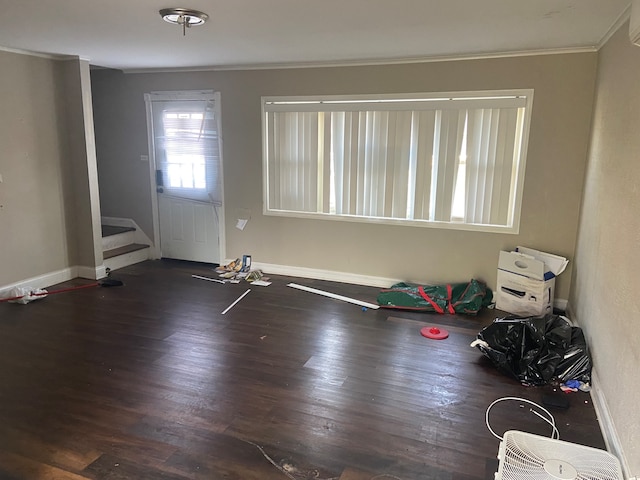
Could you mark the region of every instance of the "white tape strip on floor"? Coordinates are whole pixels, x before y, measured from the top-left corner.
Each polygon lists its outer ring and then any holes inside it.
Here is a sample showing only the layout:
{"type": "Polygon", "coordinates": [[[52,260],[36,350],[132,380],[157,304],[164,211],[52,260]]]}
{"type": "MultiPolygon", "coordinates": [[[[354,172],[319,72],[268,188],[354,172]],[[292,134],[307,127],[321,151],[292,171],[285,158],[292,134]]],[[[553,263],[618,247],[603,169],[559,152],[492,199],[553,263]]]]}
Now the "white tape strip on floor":
{"type": "Polygon", "coordinates": [[[248,293],[252,290],[248,289],[230,305],[222,312],[222,315],[226,314],[226,313],[248,294],[248,293]]]}
{"type": "Polygon", "coordinates": [[[194,278],[208,281],[213,282],[224,284],[225,282],[221,280],[213,278],[196,275],[192,275],[192,278],[194,278]]]}
{"type": "Polygon", "coordinates": [[[374,304],[362,301],[348,297],[321,290],[293,283],[291,283],[286,286],[313,293],[343,301],[364,307],[371,309],[379,309],[379,305],[374,304]]]}

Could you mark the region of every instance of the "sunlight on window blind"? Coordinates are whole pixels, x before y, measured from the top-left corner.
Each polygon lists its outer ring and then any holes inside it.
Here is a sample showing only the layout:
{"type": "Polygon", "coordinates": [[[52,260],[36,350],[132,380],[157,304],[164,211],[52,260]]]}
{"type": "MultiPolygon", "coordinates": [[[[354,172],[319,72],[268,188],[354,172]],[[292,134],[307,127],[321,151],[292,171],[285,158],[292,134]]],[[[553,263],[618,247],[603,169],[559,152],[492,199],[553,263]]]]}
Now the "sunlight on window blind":
{"type": "Polygon", "coordinates": [[[182,198],[221,204],[220,148],[213,100],[155,100],[151,103],[156,161],[156,167],[161,171],[162,179],[161,187],[165,193],[182,198]]]}
{"type": "Polygon", "coordinates": [[[513,223],[518,176],[523,174],[520,159],[526,100],[523,96],[450,99],[440,98],[430,102],[393,100],[388,101],[280,102],[264,103],[265,125],[267,210],[312,213],[325,215],[511,227],[513,223]]]}

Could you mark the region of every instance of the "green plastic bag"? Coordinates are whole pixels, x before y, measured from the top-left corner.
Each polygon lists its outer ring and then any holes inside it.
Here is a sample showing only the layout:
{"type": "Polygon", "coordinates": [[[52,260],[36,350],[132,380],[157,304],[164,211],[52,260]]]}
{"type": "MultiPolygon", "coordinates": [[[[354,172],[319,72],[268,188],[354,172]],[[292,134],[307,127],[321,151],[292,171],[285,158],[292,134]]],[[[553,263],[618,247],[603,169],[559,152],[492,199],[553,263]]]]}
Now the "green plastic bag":
{"type": "Polygon", "coordinates": [[[492,292],[483,282],[473,279],[469,282],[432,286],[426,286],[402,282],[394,285],[388,289],[384,289],[377,295],[377,303],[383,308],[391,308],[418,311],[457,314],[457,313],[475,315],[482,308],[491,304],[493,296],[492,292]]]}

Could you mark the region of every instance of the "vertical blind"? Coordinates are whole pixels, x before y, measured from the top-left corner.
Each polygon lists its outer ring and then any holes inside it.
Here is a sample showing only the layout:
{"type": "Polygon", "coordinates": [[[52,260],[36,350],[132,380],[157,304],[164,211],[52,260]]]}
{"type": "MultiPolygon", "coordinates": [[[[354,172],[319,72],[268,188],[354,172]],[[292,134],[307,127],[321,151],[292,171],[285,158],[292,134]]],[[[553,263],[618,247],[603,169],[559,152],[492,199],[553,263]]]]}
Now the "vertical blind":
{"type": "Polygon", "coordinates": [[[513,224],[519,175],[523,175],[521,152],[527,99],[524,94],[483,98],[377,99],[352,101],[348,99],[296,101],[263,99],[265,156],[265,198],[267,212],[287,212],[358,217],[505,226],[513,224]]]}

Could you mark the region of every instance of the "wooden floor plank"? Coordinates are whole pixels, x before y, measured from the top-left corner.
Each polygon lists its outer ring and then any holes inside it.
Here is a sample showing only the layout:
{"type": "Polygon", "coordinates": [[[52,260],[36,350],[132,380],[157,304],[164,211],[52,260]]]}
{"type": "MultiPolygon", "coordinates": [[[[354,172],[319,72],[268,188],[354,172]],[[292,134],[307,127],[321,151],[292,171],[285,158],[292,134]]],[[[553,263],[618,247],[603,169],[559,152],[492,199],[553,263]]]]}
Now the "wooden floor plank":
{"type": "Polygon", "coordinates": [[[0,451],[0,478],[7,479],[29,479],[58,480],[84,480],[91,479],[94,477],[77,474],[67,470],[60,468],[20,455],[6,451],[0,451]]]}
{"type": "Polygon", "coordinates": [[[57,467],[64,470],[80,472],[99,457],[102,452],[85,443],[63,440],[48,441],[30,432],[6,426],[2,430],[3,435],[0,439],[0,451],[5,451],[33,459],[39,462],[57,467]]]}
{"type": "MultiPolygon", "coordinates": [[[[0,479],[143,479],[342,480],[401,479],[485,480],[493,477],[498,443],[485,426],[485,408],[500,396],[523,397],[540,403],[544,394],[553,392],[553,386],[528,388],[501,373],[469,343],[501,312],[485,310],[473,317],[428,314],[384,309],[364,311],[358,306],[286,287],[289,281],[374,303],[378,288],[273,275],[271,287],[256,288],[224,316],[220,313],[249,287],[245,284],[235,285],[196,281],[190,275],[214,276],[210,266],[176,261],[147,261],[113,273],[125,285],[113,288],[90,288],[54,295],[27,305],[0,304],[0,479]],[[422,338],[419,329],[429,324],[450,330],[449,339],[438,341],[422,338]]],[[[562,439],[599,448],[605,448],[589,393],[572,393],[570,409],[554,411],[562,439]]],[[[516,402],[495,407],[490,419],[498,432],[513,429],[547,435],[549,426],[516,402]]],[[[88,284],[86,280],[76,279],[58,287],[88,284]]]]}

